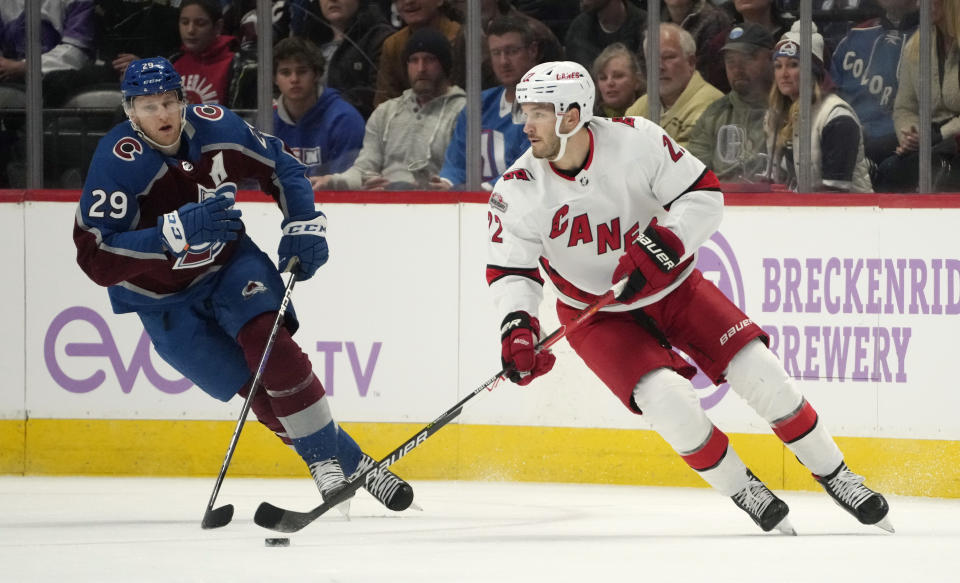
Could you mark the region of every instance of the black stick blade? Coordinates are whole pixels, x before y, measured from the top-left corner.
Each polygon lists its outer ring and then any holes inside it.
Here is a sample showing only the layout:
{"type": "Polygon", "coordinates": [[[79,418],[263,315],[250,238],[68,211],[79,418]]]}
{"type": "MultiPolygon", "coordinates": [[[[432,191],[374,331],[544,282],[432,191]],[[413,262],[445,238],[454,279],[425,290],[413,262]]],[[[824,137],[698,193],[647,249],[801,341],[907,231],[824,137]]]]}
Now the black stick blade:
{"type": "Polygon", "coordinates": [[[299,531],[333,506],[326,502],[310,512],[299,512],[283,509],[266,502],[262,502],[256,511],[254,517],[254,522],[261,527],[280,532],[290,533],[299,531]]]}
{"type": "Polygon", "coordinates": [[[231,522],[234,512],[234,508],[232,504],[228,504],[217,509],[208,508],[205,513],[201,525],[203,529],[213,529],[225,526],[231,522]]]}

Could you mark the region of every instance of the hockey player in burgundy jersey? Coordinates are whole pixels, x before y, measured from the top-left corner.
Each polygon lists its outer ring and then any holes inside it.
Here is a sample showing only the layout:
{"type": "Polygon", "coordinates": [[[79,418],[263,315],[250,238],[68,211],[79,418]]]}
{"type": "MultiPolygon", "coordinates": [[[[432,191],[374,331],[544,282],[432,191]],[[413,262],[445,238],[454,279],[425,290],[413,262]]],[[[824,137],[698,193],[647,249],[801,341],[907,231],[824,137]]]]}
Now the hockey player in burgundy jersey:
{"type": "Polygon", "coordinates": [[[517,97],[527,117],[524,129],[532,145],[499,180],[490,199],[487,279],[503,320],[501,334],[503,365],[511,369],[511,380],[523,385],[553,368],[554,355],[533,350],[541,331],[537,316],[545,273],[557,290],[559,320],[565,324],[617,282],[628,277],[627,289],[612,304],[566,336],[572,348],[630,411],[642,415],[700,476],[751,516],[762,529],[794,533],[787,519],[788,507],[747,468],[729,444],[727,436],[711,422],[700,407],[690,380],[696,371],[672,347],[680,348],[717,384],[726,381],[761,416],[837,502],[864,524],[876,524],[891,531],[885,498],[863,485],[863,478],[848,469],[839,450],[811,405],[804,399],[766,344],[766,334],[696,270],[696,251],[720,225],[724,199],[714,174],[669,138],[661,128],[642,118],[593,118],[594,85],[585,69],[572,62],[551,62],[532,68],[517,85],[517,97]]]}
{"type": "MultiPolygon", "coordinates": [[[[308,279],[327,261],[326,216],[315,209],[313,193],[302,166],[277,138],[260,132],[220,105],[185,105],[180,77],[166,58],[149,58],[130,63],[121,85],[128,120],[111,130],[98,144],[76,214],[74,237],[79,265],[95,283],[106,287],[116,313],[135,312],[139,316],[158,354],[208,394],[225,402],[250,390],[251,371],[257,369],[285,291],[279,270],[246,234],[233,200],[240,181],[252,180],[278,203],[283,216],[279,256],[281,270],[295,257],[299,259],[298,280],[308,279]]],[[[291,336],[299,325],[291,306],[279,331],[251,407],[260,421],[301,454],[324,497],[343,485],[345,479],[375,463],[333,419],[321,383],[314,373],[308,358],[291,336]]],[[[391,510],[406,510],[414,496],[409,485],[389,471],[370,471],[364,487],[391,510]]]]}

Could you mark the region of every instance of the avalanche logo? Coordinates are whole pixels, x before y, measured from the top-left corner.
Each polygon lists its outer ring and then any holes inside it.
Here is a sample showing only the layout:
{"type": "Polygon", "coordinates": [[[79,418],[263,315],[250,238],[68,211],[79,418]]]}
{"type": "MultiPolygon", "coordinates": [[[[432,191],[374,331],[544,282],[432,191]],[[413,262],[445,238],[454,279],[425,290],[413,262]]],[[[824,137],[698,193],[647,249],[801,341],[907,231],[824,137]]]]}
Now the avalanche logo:
{"type": "Polygon", "coordinates": [[[263,292],[267,291],[267,287],[259,281],[249,281],[241,292],[244,299],[248,299],[254,295],[263,292]]]}
{"type": "Polygon", "coordinates": [[[113,149],[114,155],[125,161],[133,161],[137,155],[143,154],[143,146],[139,141],[131,137],[123,137],[115,145],[113,149]]]}
{"type": "MultiPolygon", "coordinates": [[[[716,285],[740,310],[745,311],[745,299],[742,275],[732,248],[721,233],[717,232],[699,248],[697,267],[707,279],[716,285]]],[[[717,405],[730,389],[728,384],[716,386],[701,371],[691,380],[698,394],[702,408],[707,410],[717,405]]],[[[693,360],[687,356],[687,360],[693,364],[693,360]]]]}
{"type": "Polygon", "coordinates": [[[191,245],[183,255],[177,258],[171,269],[190,269],[204,266],[213,263],[218,255],[227,244],[222,241],[217,241],[212,243],[206,243],[195,245],[191,245]]]}

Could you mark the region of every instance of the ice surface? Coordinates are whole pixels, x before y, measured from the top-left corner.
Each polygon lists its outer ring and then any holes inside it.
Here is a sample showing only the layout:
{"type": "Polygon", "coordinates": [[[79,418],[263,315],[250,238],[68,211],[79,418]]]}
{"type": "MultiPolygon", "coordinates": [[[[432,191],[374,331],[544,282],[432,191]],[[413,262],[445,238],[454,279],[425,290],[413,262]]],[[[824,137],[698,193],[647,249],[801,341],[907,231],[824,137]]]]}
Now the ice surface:
{"type": "Polygon", "coordinates": [[[858,524],[823,493],[781,492],[799,537],[762,533],[733,503],[711,490],[592,485],[473,482],[415,482],[416,500],[425,510],[390,513],[363,491],[353,501],[350,521],[332,512],[297,534],[282,535],[261,529],[251,519],[260,500],[303,511],[319,503],[312,480],[258,480],[227,477],[217,503],[236,505],[235,522],[219,530],[202,531],[200,522],[214,479],[100,478],[51,478],[0,476],[0,581],[7,582],[330,582],[586,582],[629,581],[658,582],[847,582],[960,581],[960,501],[890,496],[895,535],[858,524]],[[265,537],[290,536],[290,547],[264,547],[265,537]]]}

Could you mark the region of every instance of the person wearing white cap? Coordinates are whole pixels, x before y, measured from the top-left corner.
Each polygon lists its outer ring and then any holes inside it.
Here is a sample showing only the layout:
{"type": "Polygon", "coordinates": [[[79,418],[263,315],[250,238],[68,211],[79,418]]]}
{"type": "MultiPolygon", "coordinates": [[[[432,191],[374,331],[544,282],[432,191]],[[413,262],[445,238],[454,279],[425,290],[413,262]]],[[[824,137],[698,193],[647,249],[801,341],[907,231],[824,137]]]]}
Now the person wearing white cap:
{"type": "Polygon", "coordinates": [[[795,189],[799,166],[799,99],[801,88],[801,73],[800,68],[801,50],[812,50],[814,83],[813,90],[811,142],[812,190],[817,191],[873,192],[865,154],[860,121],[851,106],[827,88],[823,57],[825,42],[814,26],[809,44],[801,39],[798,22],[778,41],[774,51],[774,85],[771,90],[765,126],[767,137],[767,149],[772,158],[767,176],[773,181],[784,183],[795,189]]]}

